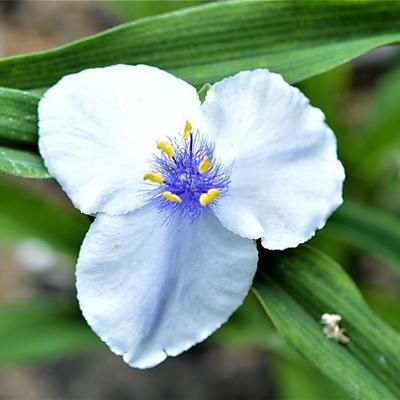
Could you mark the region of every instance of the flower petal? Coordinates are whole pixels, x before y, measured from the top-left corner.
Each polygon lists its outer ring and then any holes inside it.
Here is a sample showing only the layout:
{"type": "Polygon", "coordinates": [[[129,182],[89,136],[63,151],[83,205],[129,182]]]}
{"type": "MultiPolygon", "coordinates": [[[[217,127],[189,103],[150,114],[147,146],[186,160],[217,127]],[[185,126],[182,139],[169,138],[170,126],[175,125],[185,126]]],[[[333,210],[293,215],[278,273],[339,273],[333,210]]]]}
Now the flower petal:
{"type": "Polygon", "coordinates": [[[134,66],[116,65],[112,67],[88,69],[76,74],[66,76],[46,92],[39,105],[39,145],[41,154],[49,171],[60,183],[77,208],[86,213],[106,212],[112,214],[120,214],[136,209],[144,204],[143,189],[147,187],[143,180],[143,175],[148,169],[147,163],[155,149],[157,139],[184,131],[185,121],[198,111],[199,101],[195,88],[170,74],[156,68],[143,65],[134,66]]]}
{"type": "Polygon", "coordinates": [[[322,227],[331,213],[342,203],[342,189],[345,171],[337,158],[335,136],[325,123],[323,113],[310,105],[308,99],[297,89],[286,83],[280,75],[262,69],[240,73],[215,84],[208,92],[202,107],[203,115],[202,128],[215,143],[216,154],[224,161],[233,164],[229,194],[220,200],[214,211],[224,226],[241,236],[254,239],[261,238],[263,246],[269,249],[283,249],[296,246],[312,237],[317,229],[322,227]]]}
{"type": "Polygon", "coordinates": [[[163,223],[157,210],[148,205],[131,213],[120,216],[99,215],[91,227],[82,247],[77,268],[77,283],[78,297],[83,314],[93,329],[109,346],[116,354],[121,355],[129,365],[141,368],[151,367],[161,362],[168,356],[175,356],[208,337],[213,332],[238,308],[247,294],[256,270],[257,258],[256,248],[252,241],[241,238],[225,229],[211,212],[204,215],[194,224],[179,228],[175,225],[163,223]]]}

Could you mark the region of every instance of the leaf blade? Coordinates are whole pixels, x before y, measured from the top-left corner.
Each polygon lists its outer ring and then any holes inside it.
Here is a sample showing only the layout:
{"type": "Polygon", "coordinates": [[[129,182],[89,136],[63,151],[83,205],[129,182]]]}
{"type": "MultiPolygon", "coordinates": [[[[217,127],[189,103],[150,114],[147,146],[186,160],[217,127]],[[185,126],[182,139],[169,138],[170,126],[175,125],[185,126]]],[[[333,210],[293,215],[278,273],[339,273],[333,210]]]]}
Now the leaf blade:
{"type": "Polygon", "coordinates": [[[305,247],[274,255],[270,259],[268,273],[264,269],[257,278],[253,289],[260,302],[274,323],[279,332],[285,337],[313,364],[355,398],[371,399],[378,398],[396,398],[400,392],[400,382],[395,372],[400,364],[400,336],[371,312],[351,280],[337,264],[317,252],[305,247]],[[337,313],[343,316],[343,323],[351,342],[345,346],[331,341],[324,336],[319,320],[323,312],[337,313]]]}
{"type": "Polygon", "coordinates": [[[39,155],[26,150],[15,149],[3,146],[0,146],[0,172],[16,176],[22,176],[27,178],[42,179],[50,178],[50,175],[44,165],[43,161],[39,155]]]}
{"type": "Polygon", "coordinates": [[[8,141],[16,141],[28,144],[36,144],[38,139],[37,130],[37,107],[40,97],[27,92],[12,89],[0,88],[0,139],[8,141]]]}
{"type": "Polygon", "coordinates": [[[207,82],[211,83],[241,70],[267,67],[284,75],[289,82],[295,82],[330,69],[376,47],[400,40],[400,4],[396,2],[351,1],[341,2],[328,0],[322,3],[317,1],[279,2],[263,2],[231,1],[204,5],[169,14],[139,20],[50,51],[23,56],[13,57],[0,61],[0,86],[29,89],[49,86],[66,74],[78,71],[85,68],[120,63],[135,64],[144,63],[158,66],[173,73],[198,87],[207,82]]]}

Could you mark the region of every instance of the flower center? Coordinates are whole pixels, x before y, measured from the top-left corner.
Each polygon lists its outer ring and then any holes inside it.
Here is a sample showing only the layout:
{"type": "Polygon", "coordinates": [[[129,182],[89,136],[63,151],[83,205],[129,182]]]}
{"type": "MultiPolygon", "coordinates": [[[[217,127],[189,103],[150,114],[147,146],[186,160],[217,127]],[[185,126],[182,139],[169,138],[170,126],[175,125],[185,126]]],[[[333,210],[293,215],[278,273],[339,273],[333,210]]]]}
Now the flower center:
{"type": "Polygon", "coordinates": [[[149,191],[149,199],[155,203],[166,220],[171,220],[176,216],[182,221],[192,223],[208,208],[217,205],[219,199],[226,194],[228,189],[230,168],[222,165],[215,159],[213,146],[199,132],[193,133],[191,124],[187,120],[183,136],[170,142],[164,141],[158,142],[157,147],[162,153],[154,155],[151,163],[153,172],[144,175],[144,179],[158,185],[149,191]]]}

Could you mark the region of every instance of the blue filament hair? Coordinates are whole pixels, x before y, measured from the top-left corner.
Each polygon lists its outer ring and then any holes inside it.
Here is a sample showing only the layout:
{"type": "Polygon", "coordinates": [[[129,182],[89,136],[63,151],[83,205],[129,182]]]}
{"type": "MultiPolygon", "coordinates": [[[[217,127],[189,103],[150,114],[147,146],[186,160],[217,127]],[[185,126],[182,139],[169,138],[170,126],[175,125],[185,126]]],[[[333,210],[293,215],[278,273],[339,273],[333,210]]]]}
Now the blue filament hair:
{"type": "Polygon", "coordinates": [[[216,160],[214,154],[214,148],[206,139],[206,138],[197,132],[196,134],[191,134],[188,140],[184,140],[182,137],[175,139],[171,142],[175,152],[172,158],[163,153],[159,155],[154,155],[151,164],[153,173],[163,176],[164,184],[160,185],[149,190],[147,194],[150,200],[157,208],[166,222],[178,219],[179,222],[192,223],[207,209],[218,205],[218,200],[227,193],[230,181],[229,177],[231,166],[225,166],[216,160]],[[206,206],[201,205],[199,199],[201,194],[206,193],[210,189],[218,189],[220,194],[218,198],[213,201],[206,206]],[[165,200],[162,196],[167,191],[177,195],[182,199],[182,203],[173,202],[165,200]],[[200,175],[198,168],[200,164],[207,155],[210,162],[210,168],[204,173],[200,175]]]}

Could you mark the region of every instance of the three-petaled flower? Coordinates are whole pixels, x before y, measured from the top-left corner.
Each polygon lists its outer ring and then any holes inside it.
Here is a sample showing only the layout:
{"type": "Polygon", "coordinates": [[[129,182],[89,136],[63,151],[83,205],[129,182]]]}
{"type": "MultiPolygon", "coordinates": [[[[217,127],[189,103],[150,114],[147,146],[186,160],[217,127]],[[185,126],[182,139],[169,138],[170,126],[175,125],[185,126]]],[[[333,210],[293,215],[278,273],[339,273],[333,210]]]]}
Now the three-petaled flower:
{"type": "Polygon", "coordinates": [[[76,271],[78,297],[83,314],[95,332],[130,365],[143,368],[156,365],[169,356],[175,356],[206,338],[227,320],[243,301],[250,287],[256,270],[258,257],[254,239],[259,239],[266,249],[286,249],[308,240],[342,202],[343,168],[337,158],[335,136],[324,121],[323,112],[311,106],[301,91],[287,84],[280,75],[264,70],[246,71],[213,84],[202,105],[194,87],[162,70],[144,65],[117,65],[112,67],[90,69],[65,77],[45,94],[39,105],[39,147],[48,170],[60,183],[77,208],[96,217],[82,245],[76,271]]]}

